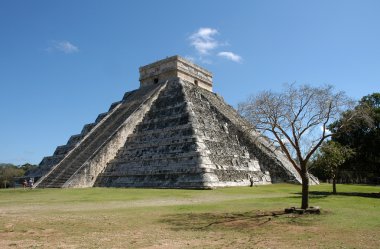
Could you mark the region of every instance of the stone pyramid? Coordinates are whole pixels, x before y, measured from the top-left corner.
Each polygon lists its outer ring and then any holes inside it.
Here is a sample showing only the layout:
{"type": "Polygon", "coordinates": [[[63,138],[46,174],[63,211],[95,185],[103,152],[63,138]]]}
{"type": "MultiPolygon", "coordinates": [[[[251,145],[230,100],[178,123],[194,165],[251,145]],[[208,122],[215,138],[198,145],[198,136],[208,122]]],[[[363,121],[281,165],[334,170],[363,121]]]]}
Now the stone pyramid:
{"type": "Polygon", "coordinates": [[[99,115],[94,123],[85,125],[81,134],[72,136],[66,145],[57,147],[54,155],[43,159],[35,176],[41,178],[35,183],[35,187],[124,187],[187,188],[207,188],[249,185],[251,180],[256,184],[267,184],[281,182],[301,182],[300,177],[282,153],[265,138],[255,131],[252,126],[219,96],[212,92],[212,73],[178,56],[174,56],[140,68],[140,88],[126,93],[121,101],[112,104],[108,112],[99,115]]]}

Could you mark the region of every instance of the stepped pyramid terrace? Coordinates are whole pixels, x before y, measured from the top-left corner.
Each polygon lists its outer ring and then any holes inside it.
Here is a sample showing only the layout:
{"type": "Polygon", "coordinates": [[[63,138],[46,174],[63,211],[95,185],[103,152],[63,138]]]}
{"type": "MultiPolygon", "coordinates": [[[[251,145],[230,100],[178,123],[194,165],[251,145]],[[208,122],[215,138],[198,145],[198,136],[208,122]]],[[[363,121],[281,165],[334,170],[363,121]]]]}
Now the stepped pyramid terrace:
{"type": "Polygon", "coordinates": [[[53,155],[43,159],[38,170],[32,175],[39,178],[34,187],[41,188],[90,187],[96,186],[107,187],[197,188],[210,188],[230,186],[248,186],[252,180],[257,184],[266,184],[282,182],[300,182],[301,178],[282,152],[272,145],[269,140],[262,136],[230,106],[224,102],[222,97],[212,92],[212,73],[179,56],[173,56],[139,68],[141,88],[125,93],[121,101],[113,103],[107,112],[99,115],[93,123],[85,125],[81,133],[70,137],[66,145],[58,146],[53,155]]]}

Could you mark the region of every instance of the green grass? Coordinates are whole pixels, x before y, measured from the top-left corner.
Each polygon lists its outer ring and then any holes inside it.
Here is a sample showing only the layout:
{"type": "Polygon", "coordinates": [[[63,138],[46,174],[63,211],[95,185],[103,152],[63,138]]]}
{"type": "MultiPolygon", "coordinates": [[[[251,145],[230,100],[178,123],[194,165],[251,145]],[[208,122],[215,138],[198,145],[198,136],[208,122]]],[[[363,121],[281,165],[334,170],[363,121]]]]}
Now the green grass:
{"type": "Polygon", "coordinates": [[[32,190],[14,189],[0,190],[0,248],[378,248],[380,243],[380,187],[363,185],[338,185],[338,195],[330,195],[331,186],[326,184],[311,186],[310,205],[322,207],[322,215],[305,215],[283,214],[283,208],[300,205],[300,185],[275,184],[264,186],[227,188],[212,190],[146,189],[126,189],[104,188],[78,189],[36,189],[32,190]]]}

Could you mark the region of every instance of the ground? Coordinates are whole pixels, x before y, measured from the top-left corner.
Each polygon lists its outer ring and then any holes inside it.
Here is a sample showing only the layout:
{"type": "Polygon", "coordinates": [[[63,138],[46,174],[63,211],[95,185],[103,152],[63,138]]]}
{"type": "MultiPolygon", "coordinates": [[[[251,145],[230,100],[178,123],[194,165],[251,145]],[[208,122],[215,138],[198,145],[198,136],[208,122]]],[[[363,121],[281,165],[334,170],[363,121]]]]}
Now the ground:
{"type": "Polygon", "coordinates": [[[125,189],[105,188],[71,189],[9,189],[0,191],[0,248],[378,248],[380,241],[380,187],[361,185],[337,185],[341,194],[334,196],[330,194],[331,186],[326,184],[311,187],[311,205],[320,206],[322,210],[321,215],[306,215],[284,214],[283,208],[300,205],[300,185],[275,184],[265,186],[228,188],[212,190],[125,189]]]}

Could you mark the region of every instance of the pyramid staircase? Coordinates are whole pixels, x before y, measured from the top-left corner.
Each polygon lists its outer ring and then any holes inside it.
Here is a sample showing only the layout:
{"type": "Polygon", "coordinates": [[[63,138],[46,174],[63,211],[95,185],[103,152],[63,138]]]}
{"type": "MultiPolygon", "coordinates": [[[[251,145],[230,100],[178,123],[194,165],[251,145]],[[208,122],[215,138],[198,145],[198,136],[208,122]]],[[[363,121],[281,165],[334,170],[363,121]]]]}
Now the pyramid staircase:
{"type": "Polygon", "coordinates": [[[143,103],[158,91],[162,86],[162,84],[147,87],[127,93],[121,102],[119,102],[110,108],[110,112],[106,115],[101,115],[94,124],[84,126],[85,133],[84,131],[80,136],[74,136],[69,140],[68,145],[56,148],[62,153],[57,155],[65,155],[47,174],[36,182],[35,187],[39,187],[58,188],[63,186],[80,168],[88,160],[110,139],[115,132],[141,105],[143,103]],[[79,140],[82,139],[80,142],[73,146],[74,142],[79,140]]]}

